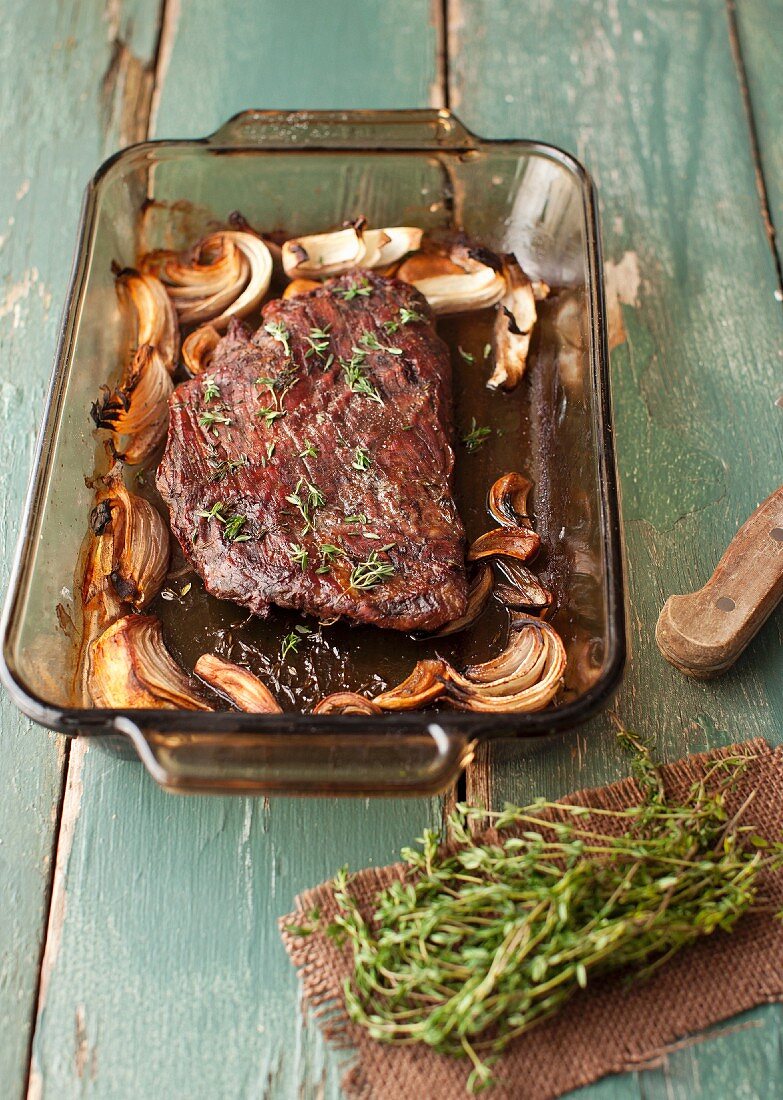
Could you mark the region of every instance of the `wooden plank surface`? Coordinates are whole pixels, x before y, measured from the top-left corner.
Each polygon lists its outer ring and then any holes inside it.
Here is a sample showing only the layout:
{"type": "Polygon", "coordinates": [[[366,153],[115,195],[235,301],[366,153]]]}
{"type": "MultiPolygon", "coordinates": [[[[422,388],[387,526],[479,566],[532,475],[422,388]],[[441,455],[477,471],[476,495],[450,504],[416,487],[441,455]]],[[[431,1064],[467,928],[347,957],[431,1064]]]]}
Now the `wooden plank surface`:
{"type": "Polygon", "coordinates": [[[783,76],[783,0],[732,0],[737,30],[738,47],[745,74],[752,111],[760,165],[771,220],[770,229],[780,262],[783,267],[783,76]]]}
{"type": "MultiPolygon", "coordinates": [[[[36,433],[50,372],[73,249],[82,191],[96,165],[120,140],[128,103],[142,86],[154,50],[157,4],[147,5],[154,18],[133,4],[103,6],[71,0],[54,6],[34,0],[23,11],[5,4],[0,56],[0,155],[0,391],[3,425],[0,435],[0,584],[5,588],[33,453],[36,433]]],[[[34,1014],[39,961],[45,926],[63,766],[63,743],[22,718],[4,694],[0,692],[0,879],[4,896],[0,914],[0,1091],[5,1098],[17,1095],[26,1077],[30,1028],[34,1014]]]]}
{"type": "MultiPolygon", "coordinates": [[[[654,623],[667,594],[693,590],[709,577],[722,548],[749,513],[783,479],[783,413],[777,405],[783,339],[776,272],[761,213],[742,94],[731,52],[727,14],[722,4],[681,0],[667,4],[528,1],[511,6],[491,0],[449,4],[451,105],[480,134],[543,138],[577,152],[595,174],[601,196],[605,257],[619,274],[627,342],[611,356],[628,571],[630,661],[616,707],[623,722],[653,739],[666,758],[761,734],[776,743],[783,737],[782,614],[778,611],[731,674],[710,684],[686,680],[661,660],[654,643],[654,623]]],[[[755,1013],[755,1027],[673,1056],[663,1068],[634,1083],[628,1078],[606,1081],[587,1091],[592,1096],[731,1096],[739,1079],[748,1095],[771,1096],[783,1088],[782,1078],[769,1075],[782,1034],[779,1006],[755,1013]]],[[[561,744],[522,758],[513,746],[497,747],[469,775],[469,795],[498,803],[604,782],[627,771],[608,720],[602,717],[561,744]]]]}
{"type": "MultiPolygon", "coordinates": [[[[392,860],[403,844],[441,816],[438,800],[376,801],[180,799],[159,792],[136,764],[121,762],[79,744],[73,747],[33,1055],[32,1096],[123,1098],[134,1096],[307,1098],[338,1093],[339,1058],[326,1051],[317,1028],[300,1017],[296,976],[283,951],[276,928],[276,917],[289,909],[295,893],[332,873],[345,861],[355,867],[392,860]]],[[[160,50],[160,81],[151,100],[157,136],[206,134],[243,106],[427,106],[436,74],[436,37],[427,0],[330,5],[328,17],[314,19],[311,3],[225,4],[218,20],[210,0],[194,0],[182,6],[167,5],[160,50]]]]}

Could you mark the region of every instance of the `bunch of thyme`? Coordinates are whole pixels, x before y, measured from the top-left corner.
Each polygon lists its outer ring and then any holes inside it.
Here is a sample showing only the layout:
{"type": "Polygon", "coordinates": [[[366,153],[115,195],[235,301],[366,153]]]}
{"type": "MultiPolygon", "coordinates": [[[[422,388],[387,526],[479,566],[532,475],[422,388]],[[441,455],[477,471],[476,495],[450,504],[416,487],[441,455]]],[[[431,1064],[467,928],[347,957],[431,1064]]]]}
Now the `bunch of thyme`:
{"type": "Polygon", "coordinates": [[[634,753],[636,772],[645,792],[642,803],[619,811],[538,801],[527,807],[510,806],[493,814],[461,804],[451,819],[452,844],[442,848],[437,833],[426,831],[417,848],[401,852],[411,872],[380,893],[372,920],[366,922],[352,895],[347,870],[333,882],[338,913],[327,931],[353,948],[354,970],[344,989],[348,1014],[377,1040],[397,1044],[425,1043],[442,1053],[470,1058],[473,1066],[467,1086],[472,1093],[492,1083],[491,1065],[509,1042],[558,1010],[575,991],[610,971],[625,967],[633,978],[645,976],[691,942],[718,929],[730,933],[739,917],[758,904],[759,874],[783,866],[783,844],[770,844],[740,821],[749,800],[729,819],[725,802],[749,758],[737,756],[714,763],[681,803],[667,799],[659,772],[645,745],[624,731],[619,736],[634,753]],[[497,843],[476,843],[470,825],[488,818],[497,833],[497,843]],[[601,822],[609,819],[622,826],[620,835],[606,836],[601,822]]]}

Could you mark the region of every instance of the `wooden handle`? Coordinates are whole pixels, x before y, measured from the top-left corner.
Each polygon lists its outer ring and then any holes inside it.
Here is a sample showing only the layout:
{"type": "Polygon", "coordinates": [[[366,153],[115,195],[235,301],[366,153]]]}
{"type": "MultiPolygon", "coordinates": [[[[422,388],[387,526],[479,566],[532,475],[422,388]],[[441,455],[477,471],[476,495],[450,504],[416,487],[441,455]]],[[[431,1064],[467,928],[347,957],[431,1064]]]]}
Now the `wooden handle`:
{"type": "Polygon", "coordinates": [[[665,603],[657,622],[656,639],[662,655],[685,674],[702,678],[718,675],[730,667],[749,643],[783,595],[783,485],[762,503],[735,535],[706,585],[692,594],[671,596],[665,603]]]}

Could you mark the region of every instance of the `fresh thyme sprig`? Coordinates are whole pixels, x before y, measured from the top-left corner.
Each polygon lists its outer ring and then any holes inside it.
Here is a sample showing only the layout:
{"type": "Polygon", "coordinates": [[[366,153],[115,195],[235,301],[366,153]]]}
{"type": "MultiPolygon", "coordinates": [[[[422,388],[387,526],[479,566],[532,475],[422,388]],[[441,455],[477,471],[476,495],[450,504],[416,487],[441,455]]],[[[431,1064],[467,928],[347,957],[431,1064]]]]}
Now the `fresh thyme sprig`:
{"type": "Polygon", "coordinates": [[[327,324],[322,328],[311,328],[305,339],[309,346],[305,353],[306,360],[314,355],[321,359],[324,370],[329,368],[334,360],[333,354],[329,352],[330,340],[330,331],[331,325],[327,324]]]}
{"type": "MultiPolygon", "coordinates": [[[[757,903],[761,873],[783,867],[783,844],[769,842],[741,822],[752,795],[729,817],[726,800],[750,758],[741,756],[716,761],[681,802],[670,799],[647,746],[623,730],[619,737],[635,755],[635,770],[644,793],[642,803],[621,810],[538,801],[527,807],[506,806],[499,814],[460,804],[450,821],[451,845],[441,848],[439,834],[426,830],[417,847],[402,850],[410,872],[378,894],[369,924],[351,893],[351,880],[345,868],[333,881],[338,913],[325,932],[351,945],[355,968],[343,987],[348,1015],[378,1041],[400,1044],[423,1042],[442,1053],[470,1059],[469,1092],[491,1085],[493,1063],[510,1041],[558,1010],[576,990],[621,967],[644,977],[684,947],[717,930],[731,932],[739,918],[757,903]],[[489,819],[497,835],[490,840],[476,840],[472,827],[489,819]]],[[[313,924],[291,932],[305,935],[322,926],[317,915],[313,924]]]]}
{"type": "Polygon", "coordinates": [[[295,506],[301,514],[305,524],[302,535],[313,528],[312,517],[314,511],[324,506],[325,498],[321,490],[311,482],[300,476],[292,493],[286,496],[285,500],[295,506]]]}
{"type": "Polygon", "coordinates": [[[321,574],[327,574],[331,572],[332,564],[337,557],[344,556],[344,551],[339,547],[333,544],[322,544],[319,548],[319,554],[322,564],[316,569],[316,573],[321,574]]]}
{"type": "MultiPolygon", "coordinates": [[[[222,526],[224,540],[230,543],[249,541],[252,537],[250,534],[241,532],[247,521],[247,517],[238,513],[230,515],[226,514],[226,504],[219,500],[208,510],[200,510],[196,512],[197,519],[215,520],[222,526]]],[[[198,523],[195,523],[192,534],[192,540],[195,544],[198,534],[198,523]]]]}
{"type": "Polygon", "coordinates": [[[259,418],[263,420],[266,425],[270,425],[282,417],[286,416],[286,411],[269,406],[265,406],[257,408],[255,415],[259,418]]]}
{"type": "Polygon", "coordinates": [[[357,297],[369,297],[372,293],[372,288],[366,277],[361,277],[359,281],[346,288],[337,288],[334,293],[346,301],[350,301],[357,297]]]}
{"type": "Polygon", "coordinates": [[[289,548],[291,559],[294,563],[299,565],[302,572],[305,573],[308,567],[309,557],[308,553],[302,544],[290,543],[289,548]]]}
{"type": "Polygon", "coordinates": [[[462,436],[461,441],[465,447],[470,452],[474,452],[480,448],[492,433],[492,429],[486,427],[478,426],[474,416],[471,421],[471,428],[462,436]]]}
{"type": "MultiPolygon", "coordinates": [[[[374,333],[368,331],[362,334],[359,340],[361,347],[366,351],[383,351],[396,356],[402,355],[403,353],[401,348],[381,344],[377,337],[374,333]]],[[[357,352],[356,347],[352,351],[357,352]]]]}
{"type": "Polygon", "coordinates": [[[221,396],[221,392],[211,375],[204,375],[202,379],[203,397],[205,403],[210,403],[215,400],[219,400],[221,396]]]}
{"type": "Polygon", "coordinates": [[[380,404],[384,403],[377,389],[367,376],[366,358],[367,352],[354,347],[352,356],[350,360],[341,357],[340,362],[348,388],[353,392],[367,397],[380,404]]]}
{"type": "Polygon", "coordinates": [[[286,325],[281,321],[265,323],[264,327],[266,332],[272,336],[275,341],[281,343],[284,349],[286,356],[290,356],[291,352],[290,347],[290,335],[286,325]]]}
{"type": "Polygon", "coordinates": [[[378,555],[389,550],[395,544],[389,544],[377,550],[373,551],[366,560],[356,564],[352,569],[349,580],[350,587],[359,590],[369,590],[390,579],[395,575],[395,567],[392,562],[382,560],[378,555]]]}
{"type": "Polygon", "coordinates": [[[360,472],[367,471],[371,465],[371,459],[369,453],[361,447],[356,447],[352,462],[352,468],[360,472]]]}
{"type": "Polygon", "coordinates": [[[301,625],[297,625],[294,630],[286,635],[281,646],[280,657],[282,661],[292,652],[297,654],[301,639],[313,633],[310,629],[301,625]]]}
{"type": "Polygon", "coordinates": [[[229,425],[232,423],[231,419],[222,412],[214,410],[205,410],[200,414],[198,419],[200,426],[213,430],[214,434],[217,435],[216,425],[220,424],[225,425],[229,425]]]}

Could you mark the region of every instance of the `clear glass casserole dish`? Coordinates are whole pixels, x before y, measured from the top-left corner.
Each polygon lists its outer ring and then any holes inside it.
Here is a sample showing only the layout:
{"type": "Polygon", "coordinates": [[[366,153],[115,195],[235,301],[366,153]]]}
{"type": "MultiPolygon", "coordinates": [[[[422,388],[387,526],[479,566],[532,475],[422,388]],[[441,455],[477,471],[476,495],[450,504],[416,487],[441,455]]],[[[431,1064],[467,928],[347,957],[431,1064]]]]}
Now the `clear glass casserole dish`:
{"type": "MultiPolygon", "coordinates": [[[[2,680],[18,707],[36,721],[64,733],[90,736],[116,752],[133,747],[156,780],[172,790],[251,793],[420,794],[441,789],[457,778],[480,738],[513,737],[523,745],[581,723],[606,703],[622,674],[625,645],[619,509],[614,466],[605,314],[596,195],[588,173],[568,153],[533,141],[486,141],[471,134],[447,111],[363,112],[243,112],[203,141],[157,141],[131,147],[105,162],[86,190],[78,247],[17,555],[3,618],[2,680]],[[371,716],[91,709],[73,705],[68,693],[74,655],[66,625],[77,560],[93,493],[86,484],[102,461],[89,416],[91,402],[120,359],[124,329],[115,297],[112,263],[132,266],[140,252],[156,247],[183,248],[238,209],[253,225],[284,228],[291,235],[317,232],[363,212],[371,225],[411,224],[430,229],[459,227],[494,250],[514,253],[528,275],[560,289],[561,295],[542,326],[537,353],[517,407],[521,431],[507,433],[506,455],[535,482],[535,514],[559,594],[558,628],[566,644],[570,668],[559,704],[539,713],[491,716],[442,710],[371,716]]],[[[410,656],[391,638],[387,671],[401,680],[410,672],[410,656]]]]}

